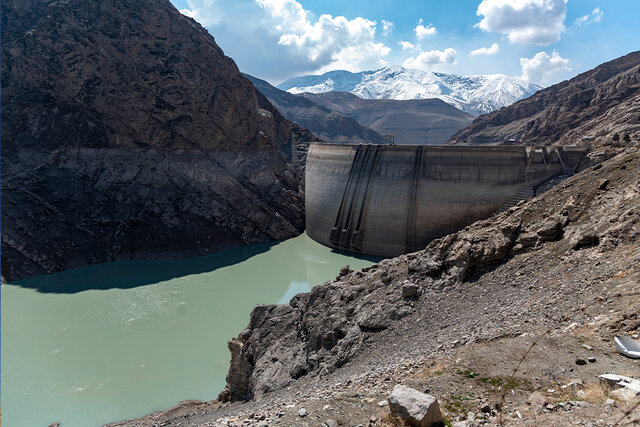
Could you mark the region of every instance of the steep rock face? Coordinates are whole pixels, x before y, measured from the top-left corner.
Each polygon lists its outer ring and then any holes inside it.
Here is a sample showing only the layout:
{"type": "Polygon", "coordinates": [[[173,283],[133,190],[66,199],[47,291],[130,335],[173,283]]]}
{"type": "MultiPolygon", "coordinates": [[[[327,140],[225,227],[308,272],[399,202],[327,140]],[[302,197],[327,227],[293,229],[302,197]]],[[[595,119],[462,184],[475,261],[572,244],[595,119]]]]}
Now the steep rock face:
{"type": "Polygon", "coordinates": [[[451,137],[450,144],[510,143],[524,143],[529,145],[578,144],[601,145],[611,143],[613,135],[618,131],[621,140],[625,132],[638,139],[640,136],[640,50],[599,66],[573,78],[540,91],[530,97],[509,106],[480,117],[468,126],[451,137]]]}
{"type": "Polygon", "coordinates": [[[484,221],[480,221],[457,233],[432,241],[424,250],[384,261],[356,272],[343,268],[337,279],[313,288],[311,292],[295,296],[288,305],[258,305],[252,313],[248,327],[229,343],[232,357],[226,388],[220,396],[221,400],[244,400],[261,397],[266,393],[283,388],[304,375],[327,375],[361,354],[367,339],[418,311],[432,305],[425,295],[433,295],[433,290],[456,289],[461,299],[465,293],[460,287],[478,287],[476,281],[491,270],[514,259],[522,260],[524,254],[541,254],[548,259],[572,258],[585,249],[606,253],[621,248],[637,252],[640,232],[640,153],[636,148],[570,178],[540,196],[484,221]]]}
{"type": "Polygon", "coordinates": [[[304,219],[298,165],[300,141],[315,139],[308,131],[292,125],[240,74],[234,62],[223,54],[211,35],[193,20],[182,15],[166,0],[71,0],[65,1],[9,0],[2,3],[2,252],[2,276],[9,280],[92,263],[133,258],[197,254],[234,245],[294,236],[303,229],[304,219]]]}
{"type": "Polygon", "coordinates": [[[245,75],[264,96],[289,120],[308,129],[325,142],[346,143],[373,143],[380,144],[385,143],[384,137],[372,129],[362,125],[349,116],[322,106],[302,96],[292,94],[276,88],[265,81],[249,75],[245,75]]]}
{"type": "Polygon", "coordinates": [[[436,145],[443,144],[456,132],[472,122],[473,116],[437,98],[400,100],[390,99],[364,99],[348,92],[327,92],[318,94],[306,93],[299,95],[327,108],[347,115],[380,133],[395,135],[395,144],[427,144],[436,145]]]}

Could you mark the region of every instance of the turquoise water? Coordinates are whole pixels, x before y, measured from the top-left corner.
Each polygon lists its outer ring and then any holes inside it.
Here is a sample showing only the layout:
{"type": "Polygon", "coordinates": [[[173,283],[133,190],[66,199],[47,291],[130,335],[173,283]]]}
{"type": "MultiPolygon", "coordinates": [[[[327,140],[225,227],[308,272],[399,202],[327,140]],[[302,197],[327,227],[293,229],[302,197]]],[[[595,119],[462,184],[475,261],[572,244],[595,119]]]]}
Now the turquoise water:
{"type": "Polygon", "coordinates": [[[46,426],[57,420],[64,427],[88,427],[144,415],[156,410],[166,409],[185,399],[214,400],[223,387],[230,357],[226,342],[246,327],[251,309],[258,303],[285,303],[294,295],[335,277],[340,267],[348,263],[355,269],[373,264],[371,260],[359,259],[333,251],[304,235],[275,244],[253,245],[203,257],[173,261],[141,261],[104,264],[30,279],[2,286],[1,400],[2,424],[6,426],[46,426]]]}

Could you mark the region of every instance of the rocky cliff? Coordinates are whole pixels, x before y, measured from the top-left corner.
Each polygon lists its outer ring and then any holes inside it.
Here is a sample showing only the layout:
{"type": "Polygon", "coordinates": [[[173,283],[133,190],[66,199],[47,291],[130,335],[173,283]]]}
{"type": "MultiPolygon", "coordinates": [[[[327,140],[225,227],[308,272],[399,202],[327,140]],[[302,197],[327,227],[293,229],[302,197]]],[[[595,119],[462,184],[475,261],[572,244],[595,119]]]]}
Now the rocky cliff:
{"type": "Polygon", "coordinates": [[[195,21],[179,13],[167,0],[67,0],[6,0],[2,5],[2,275],[8,280],[100,262],[136,258],[198,254],[235,245],[291,237],[303,230],[304,218],[296,146],[315,138],[308,131],[290,123],[240,74],[234,62],[223,54],[211,35],[195,21]]]}
{"type": "Polygon", "coordinates": [[[300,95],[294,95],[274,87],[264,80],[244,74],[264,96],[289,120],[311,131],[318,137],[326,142],[343,143],[370,143],[381,144],[386,142],[383,136],[372,129],[362,125],[349,116],[322,106],[300,95]]]}
{"type": "MultiPolygon", "coordinates": [[[[422,251],[383,261],[371,267],[356,272],[344,267],[336,279],[314,288],[311,292],[297,295],[287,305],[260,305],[253,310],[248,327],[229,343],[232,358],[226,388],[220,396],[221,401],[262,398],[269,392],[281,389],[304,377],[326,377],[347,363],[359,361],[349,369],[362,368],[366,371],[411,354],[416,357],[443,347],[491,340],[521,328],[539,333],[548,326],[582,319],[587,299],[601,298],[603,283],[636,274],[640,242],[640,153],[637,148],[572,177],[540,196],[484,221],[480,221],[458,232],[433,241],[422,251]]],[[[638,328],[637,308],[620,305],[621,312],[635,313],[623,327],[638,328]]]]}
{"type": "Polygon", "coordinates": [[[571,79],[542,90],[527,98],[476,119],[467,127],[454,134],[448,142],[456,144],[505,143],[523,143],[529,145],[575,144],[602,145],[614,143],[613,137],[618,132],[621,143],[626,133],[636,140],[640,138],[640,50],[601,65],[571,79]]]}

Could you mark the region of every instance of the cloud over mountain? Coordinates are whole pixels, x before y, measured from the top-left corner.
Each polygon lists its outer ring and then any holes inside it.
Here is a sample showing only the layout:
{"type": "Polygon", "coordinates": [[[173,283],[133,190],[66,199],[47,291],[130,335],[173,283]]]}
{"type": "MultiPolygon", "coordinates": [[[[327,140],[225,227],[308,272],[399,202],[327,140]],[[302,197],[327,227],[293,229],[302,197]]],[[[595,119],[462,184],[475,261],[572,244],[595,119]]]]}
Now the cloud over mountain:
{"type": "Polygon", "coordinates": [[[522,78],[528,81],[539,84],[546,84],[554,80],[558,76],[571,70],[571,66],[569,60],[560,56],[558,52],[554,50],[550,56],[544,51],[539,52],[531,58],[521,58],[520,61],[522,69],[522,78]]]}
{"type": "Polygon", "coordinates": [[[449,64],[454,62],[457,56],[457,51],[452,48],[448,48],[442,51],[440,50],[435,50],[425,51],[414,57],[411,57],[404,61],[403,65],[404,67],[422,70],[432,70],[436,66],[442,64],[449,64]]]}
{"type": "Polygon", "coordinates": [[[595,7],[591,13],[577,18],[574,24],[575,26],[579,26],[592,22],[597,22],[601,21],[603,15],[603,11],[598,7],[595,7]]]}
{"type": "Polygon", "coordinates": [[[385,64],[383,58],[392,50],[383,43],[375,40],[376,34],[388,35],[394,25],[389,21],[378,22],[360,17],[349,19],[324,13],[316,18],[296,0],[258,0],[252,1],[220,0],[186,0],[190,8],[181,10],[182,13],[193,18],[213,32],[218,40],[235,40],[239,37],[238,28],[242,28],[242,37],[252,41],[250,44],[235,44],[234,56],[239,55],[246,59],[245,66],[248,70],[255,69],[261,71],[260,75],[267,78],[282,74],[283,67],[293,74],[304,72],[337,68],[353,70],[365,68],[374,68],[385,64]],[[275,56],[279,61],[272,61],[275,56]]]}
{"type": "Polygon", "coordinates": [[[566,15],[566,0],[483,0],[478,7],[477,15],[483,17],[477,25],[482,31],[495,32],[505,35],[511,42],[524,44],[547,45],[560,40],[561,36],[565,29],[564,22],[566,15]]]}
{"type": "Polygon", "coordinates": [[[424,22],[422,18],[419,21],[418,25],[415,27],[414,31],[418,39],[422,39],[435,34],[437,33],[437,28],[429,24],[425,26],[423,23],[424,22]]]}
{"type": "Polygon", "coordinates": [[[498,43],[493,43],[489,48],[485,47],[481,47],[470,52],[472,56],[483,55],[491,55],[495,54],[499,52],[499,47],[498,43]]]}

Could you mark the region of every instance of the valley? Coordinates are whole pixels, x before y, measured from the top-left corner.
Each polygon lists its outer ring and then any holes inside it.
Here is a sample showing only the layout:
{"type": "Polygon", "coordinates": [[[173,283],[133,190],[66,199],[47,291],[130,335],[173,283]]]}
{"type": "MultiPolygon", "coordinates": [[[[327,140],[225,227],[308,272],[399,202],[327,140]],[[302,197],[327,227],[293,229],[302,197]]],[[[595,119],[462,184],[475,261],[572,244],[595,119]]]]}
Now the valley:
{"type": "Polygon", "coordinates": [[[310,0],[191,1],[181,0],[9,0],[2,2],[1,287],[1,402],[5,425],[67,427],[234,426],[448,426],[452,427],[570,425],[621,427],[640,424],[640,361],[615,340],[640,347],[640,51],[628,42],[638,30],[630,20],[637,4],[622,0],[586,10],[580,2],[477,0],[477,4],[413,3],[346,2],[315,4],[310,0]]]}

